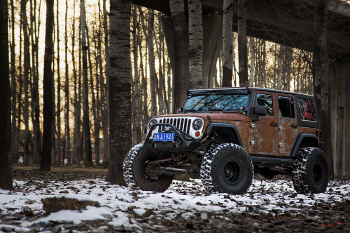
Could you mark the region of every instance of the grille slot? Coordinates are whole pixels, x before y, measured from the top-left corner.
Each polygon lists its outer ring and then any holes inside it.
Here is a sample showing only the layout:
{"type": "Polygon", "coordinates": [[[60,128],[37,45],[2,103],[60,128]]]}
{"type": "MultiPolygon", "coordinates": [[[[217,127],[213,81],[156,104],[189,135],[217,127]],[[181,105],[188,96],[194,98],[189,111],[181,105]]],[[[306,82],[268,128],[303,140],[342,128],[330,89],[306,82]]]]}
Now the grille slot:
{"type": "MultiPolygon", "coordinates": [[[[172,118],[168,117],[170,118],[163,118],[159,120],[159,123],[168,123],[179,129],[184,132],[188,134],[190,133],[191,121],[191,119],[185,118],[172,118]]],[[[163,126],[159,129],[162,131],[164,130],[164,126],[163,126]]]]}

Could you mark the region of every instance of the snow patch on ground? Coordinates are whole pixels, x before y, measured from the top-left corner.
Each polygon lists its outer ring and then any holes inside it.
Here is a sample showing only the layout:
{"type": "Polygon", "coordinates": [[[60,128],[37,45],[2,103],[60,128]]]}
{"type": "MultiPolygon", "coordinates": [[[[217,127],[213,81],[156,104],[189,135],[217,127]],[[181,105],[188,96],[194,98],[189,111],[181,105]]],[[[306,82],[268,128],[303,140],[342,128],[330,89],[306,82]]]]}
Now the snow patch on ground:
{"type": "MultiPolygon", "coordinates": [[[[33,221],[26,219],[19,220],[21,227],[12,231],[28,231],[30,227],[38,223],[59,222],[71,222],[79,225],[82,221],[95,220],[107,220],[109,225],[116,226],[127,226],[138,232],[140,227],[129,216],[130,211],[141,216],[145,214],[148,209],[158,213],[164,213],[165,217],[171,219],[180,214],[183,218],[189,218],[198,212],[202,212],[202,219],[206,218],[206,212],[211,213],[226,211],[226,212],[239,213],[246,211],[253,211],[263,213],[283,213],[313,206],[320,202],[327,202],[334,203],[334,201],[343,202],[350,199],[350,181],[331,181],[326,193],[318,194],[296,194],[291,181],[285,180],[270,181],[264,180],[254,180],[250,190],[245,195],[233,195],[221,193],[210,194],[205,192],[200,180],[191,180],[190,182],[174,181],[169,189],[163,193],[134,190],[116,185],[112,185],[101,179],[90,179],[66,182],[51,181],[42,186],[42,181],[14,181],[15,190],[9,191],[0,189],[0,214],[9,214],[18,213],[28,208],[35,213],[44,213],[43,206],[40,199],[51,197],[58,197],[75,198],[79,200],[99,201],[101,207],[93,207],[89,206],[85,209],[80,211],[64,210],[44,216],[33,221]]],[[[7,226],[0,224],[0,229],[7,226]]]]}

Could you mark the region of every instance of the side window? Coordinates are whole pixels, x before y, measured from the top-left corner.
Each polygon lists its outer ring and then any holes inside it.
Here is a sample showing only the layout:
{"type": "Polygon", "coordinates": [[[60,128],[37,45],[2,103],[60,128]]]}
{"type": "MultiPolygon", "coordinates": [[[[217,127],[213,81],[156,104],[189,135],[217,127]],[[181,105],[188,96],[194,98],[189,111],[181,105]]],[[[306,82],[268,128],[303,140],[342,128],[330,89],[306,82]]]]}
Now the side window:
{"type": "Polygon", "coordinates": [[[313,99],[302,98],[298,98],[298,107],[300,115],[301,120],[308,121],[316,121],[316,115],[315,108],[315,104],[313,99]]]}
{"type": "Polygon", "coordinates": [[[278,96],[279,111],[279,115],[280,117],[291,118],[295,118],[294,107],[294,102],[293,97],[287,96],[278,96]]]}
{"type": "Polygon", "coordinates": [[[273,107],[273,99],[271,95],[267,94],[258,94],[257,93],[256,98],[255,106],[267,106],[267,116],[274,116],[273,107]]]}

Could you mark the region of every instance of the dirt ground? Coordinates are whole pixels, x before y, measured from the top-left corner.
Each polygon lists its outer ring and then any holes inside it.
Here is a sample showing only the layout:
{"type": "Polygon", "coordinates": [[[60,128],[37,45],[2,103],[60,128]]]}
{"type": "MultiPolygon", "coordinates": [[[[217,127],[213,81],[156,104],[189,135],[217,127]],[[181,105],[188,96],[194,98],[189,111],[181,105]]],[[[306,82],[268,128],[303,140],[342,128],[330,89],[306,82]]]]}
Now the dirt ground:
{"type": "MultiPolygon", "coordinates": [[[[320,202],[313,206],[282,214],[273,212],[268,214],[258,212],[253,208],[248,208],[247,211],[239,214],[228,211],[223,211],[222,213],[202,212],[197,213],[189,219],[179,214],[171,220],[162,218],[162,213],[167,214],[166,208],[157,214],[152,212],[148,215],[141,216],[130,210],[129,217],[139,224],[140,228],[114,228],[107,224],[107,221],[87,221],[83,224],[75,227],[71,224],[64,224],[52,223],[51,226],[45,226],[39,229],[44,229],[48,232],[135,232],[244,232],[350,232],[350,200],[342,203],[336,201],[332,202],[320,202]]],[[[62,167],[64,168],[52,168],[51,172],[40,172],[37,167],[20,167],[16,166],[13,170],[13,176],[14,180],[34,180],[67,181],[100,178],[105,179],[108,171],[108,169],[62,167]]],[[[26,218],[31,214],[23,212],[14,216],[10,216],[0,212],[0,223],[5,222],[9,224],[17,219],[26,218]]],[[[3,232],[9,231],[16,232],[10,229],[2,228],[3,232]]],[[[288,179],[288,177],[277,177],[273,179],[288,179]]],[[[258,176],[257,179],[264,179],[258,176]]],[[[44,212],[39,215],[44,216],[44,212]]],[[[36,216],[29,216],[32,218],[36,216]]]]}

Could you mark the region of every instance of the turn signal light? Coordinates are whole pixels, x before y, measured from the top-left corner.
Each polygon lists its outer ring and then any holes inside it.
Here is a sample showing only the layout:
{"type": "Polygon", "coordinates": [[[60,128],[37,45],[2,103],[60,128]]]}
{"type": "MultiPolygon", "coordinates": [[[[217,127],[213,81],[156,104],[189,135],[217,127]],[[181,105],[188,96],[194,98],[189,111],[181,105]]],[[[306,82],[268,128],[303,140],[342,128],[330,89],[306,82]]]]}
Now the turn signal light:
{"type": "Polygon", "coordinates": [[[199,137],[200,136],[200,132],[198,130],[195,134],[196,137],[199,137]]]}

